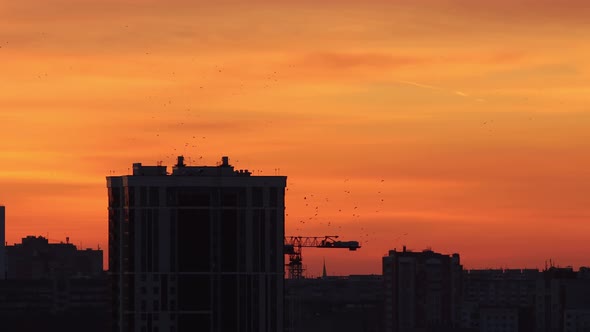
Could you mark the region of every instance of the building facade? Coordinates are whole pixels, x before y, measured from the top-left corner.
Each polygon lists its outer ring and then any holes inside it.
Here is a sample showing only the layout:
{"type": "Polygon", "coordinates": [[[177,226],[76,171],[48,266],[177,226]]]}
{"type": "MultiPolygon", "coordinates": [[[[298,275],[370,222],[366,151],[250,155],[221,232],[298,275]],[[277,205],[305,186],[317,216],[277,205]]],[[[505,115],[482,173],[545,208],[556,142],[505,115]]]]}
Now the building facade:
{"type": "Polygon", "coordinates": [[[350,331],[377,332],[383,331],[383,279],[381,275],[352,275],[348,276],[325,276],[317,278],[285,279],[285,291],[286,295],[285,304],[286,327],[285,332],[320,332],[333,331],[346,332],[350,331]]]}
{"type": "Polygon", "coordinates": [[[6,280],[0,280],[0,319],[4,331],[38,331],[42,330],[67,332],[74,331],[102,332],[110,327],[110,311],[111,301],[109,297],[110,281],[103,269],[103,251],[90,249],[78,250],[72,243],[50,243],[46,238],[39,236],[26,236],[21,243],[6,246],[6,280]]]}
{"type": "Polygon", "coordinates": [[[283,330],[284,222],[286,176],[253,176],[246,170],[234,170],[226,156],[218,166],[186,166],[181,155],[169,175],[165,166],[144,166],[139,163],[133,164],[133,175],[107,177],[109,204],[109,268],[112,280],[114,331],[171,331],[213,331],[274,332],[283,330]]]}
{"type": "Polygon", "coordinates": [[[402,251],[391,250],[388,256],[383,257],[383,273],[385,292],[385,328],[385,332],[444,331],[457,325],[461,296],[461,286],[462,268],[458,254],[445,255],[428,250],[417,252],[407,251],[405,246],[402,251]]]}
{"type": "Polygon", "coordinates": [[[540,272],[536,269],[487,269],[483,270],[472,270],[464,271],[463,278],[463,298],[461,312],[460,326],[464,328],[471,328],[482,331],[534,331],[535,322],[534,312],[536,284],[537,280],[540,276],[540,272]]]}

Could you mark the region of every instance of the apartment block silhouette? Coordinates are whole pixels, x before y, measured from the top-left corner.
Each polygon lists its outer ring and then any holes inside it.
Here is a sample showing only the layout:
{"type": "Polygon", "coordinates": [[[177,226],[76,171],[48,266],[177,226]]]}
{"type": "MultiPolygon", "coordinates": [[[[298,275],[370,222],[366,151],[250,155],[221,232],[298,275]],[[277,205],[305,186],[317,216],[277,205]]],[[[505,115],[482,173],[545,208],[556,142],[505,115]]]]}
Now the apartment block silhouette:
{"type": "Polygon", "coordinates": [[[109,268],[112,280],[114,331],[171,331],[229,331],[274,332],[283,330],[284,222],[286,176],[254,176],[246,170],[235,170],[226,156],[217,166],[189,166],[184,163],[184,158],[180,155],[170,174],[163,165],[145,166],[139,163],[133,164],[133,174],[107,177],[109,204],[109,268]]]}

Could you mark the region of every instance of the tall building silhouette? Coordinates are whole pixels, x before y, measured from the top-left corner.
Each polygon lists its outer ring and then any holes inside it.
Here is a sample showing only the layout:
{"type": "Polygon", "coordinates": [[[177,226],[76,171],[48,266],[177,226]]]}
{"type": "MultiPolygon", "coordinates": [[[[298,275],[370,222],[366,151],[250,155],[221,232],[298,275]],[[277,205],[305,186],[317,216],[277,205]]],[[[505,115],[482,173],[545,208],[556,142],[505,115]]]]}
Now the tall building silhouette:
{"type": "Polygon", "coordinates": [[[385,290],[385,332],[446,331],[455,327],[459,314],[461,295],[461,286],[462,268],[458,254],[445,255],[428,250],[417,252],[407,251],[404,245],[403,251],[390,250],[389,255],[382,258],[385,290]]]}
{"type": "Polygon", "coordinates": [[[283,330],[284,224],[284,199],[286,176],[254,176],[246,170],[234,170],[226,156],[218,166],[186,166],[181,155],[171,173],[167,173],[165,166],[145,166],[135,162],[132,175],[107,177],[109,204],[109,267],[112,279],[114,319],[113,331],[229,331],[274,332],[283,330]]]}
{"type": "Polygon", "coordinates": [[[5,208],[4,206],[0,206],[0,280],[2,280],[6,278],[6,263],[5,242],[6,244],[5,235],[5,208]]]}

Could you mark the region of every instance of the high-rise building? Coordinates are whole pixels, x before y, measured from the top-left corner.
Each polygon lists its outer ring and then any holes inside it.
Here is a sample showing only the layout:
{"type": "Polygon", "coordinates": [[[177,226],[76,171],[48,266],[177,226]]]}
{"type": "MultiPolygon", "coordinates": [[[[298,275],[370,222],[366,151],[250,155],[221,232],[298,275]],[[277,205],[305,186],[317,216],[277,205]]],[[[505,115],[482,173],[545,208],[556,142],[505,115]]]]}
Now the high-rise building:
{"type": "Polygon", "coordinates": [[[2,280],[6,278],[6,263],[5,242],[5,208],[4,206],[0,206],[0,280],[2,280]]]}
{"type": "Polygon", "coordinates": [[[383,274],[385,290],[385,331],[390,332],[439,331],[444,331],[455,326],[458,318],[461,295],[461,282],[462,268],[458,254],[445,255],[428,250],[417,252],[407,251],[404,245],[402,253],[392,249],[387,256],[383,257],[383,274]]]}
{"type": "Polygon", "coordinates": [[[181,155],[169,175],[165,166],[145,166],[135,162],[132,175],[107,177],[109,204],[109,268],[112,279],[114,331],[213,331],[274,332],[283,330],[284,226],[284,199],[286,176],[254,176],[246,170],[234,170],[225,156],[218,166],[186,166],[181,155]]]}

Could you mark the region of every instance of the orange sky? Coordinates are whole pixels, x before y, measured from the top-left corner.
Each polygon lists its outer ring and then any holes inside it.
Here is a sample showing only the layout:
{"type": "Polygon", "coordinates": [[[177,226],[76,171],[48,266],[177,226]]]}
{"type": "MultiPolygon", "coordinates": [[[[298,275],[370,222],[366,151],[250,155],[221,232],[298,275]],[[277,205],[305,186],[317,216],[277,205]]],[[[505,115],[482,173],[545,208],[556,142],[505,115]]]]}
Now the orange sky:
{"type": "Polygon", "coordinates": [[[331,274],[380,273],[381,255],[404,244],[419,251],[427,246],[444,253],[460,252],[465,267],[542,267],[549,258],[562,265],[590,265],[586,254],[590,249],[590,109],[590,7],[585,0],[467,1],[322,1],[183,1],[95,0],[17,1],[0,0],[0,147],[3,165],[0,169],[0,203],[7,206],[7,242],[13,243],[30,234],[44,235],[57,242],[68,237],[82,247],[107,247],[105,175],[126,173],[133,162],[173,164],[174,155],[183,154],[194,164],[215,164],[222,155],[229,155],[233,165],[267,175],[288,175],[287,235],[340,235],[343,240],[362,240],[363,249],[353,253],[338,250],[304,249],[303,256],[311,274],[319,274],[324,256],[331,274]]]}

